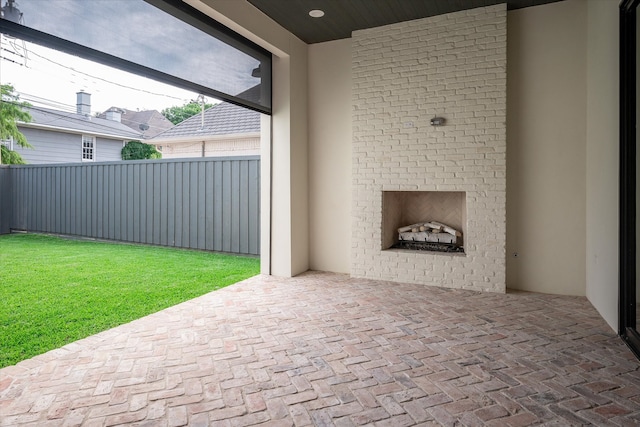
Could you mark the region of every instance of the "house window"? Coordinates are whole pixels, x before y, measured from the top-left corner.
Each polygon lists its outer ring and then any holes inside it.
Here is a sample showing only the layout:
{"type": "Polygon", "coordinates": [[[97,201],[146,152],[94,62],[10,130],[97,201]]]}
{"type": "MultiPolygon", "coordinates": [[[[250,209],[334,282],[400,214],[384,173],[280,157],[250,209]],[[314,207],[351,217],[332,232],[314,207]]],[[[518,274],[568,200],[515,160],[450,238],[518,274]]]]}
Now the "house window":
{"type": "Polygon", "coordinates": [[[4,145],[6,147],[10,150],[13,150],[13,139],[10,135],[9,139],[5,140],[0,140],[0,145],[4,145]]]}
{"type": "Polygon", "coordinates": [[[82,161],[95,161],[95,137],[89,136],[82,136],[82,161]]]}

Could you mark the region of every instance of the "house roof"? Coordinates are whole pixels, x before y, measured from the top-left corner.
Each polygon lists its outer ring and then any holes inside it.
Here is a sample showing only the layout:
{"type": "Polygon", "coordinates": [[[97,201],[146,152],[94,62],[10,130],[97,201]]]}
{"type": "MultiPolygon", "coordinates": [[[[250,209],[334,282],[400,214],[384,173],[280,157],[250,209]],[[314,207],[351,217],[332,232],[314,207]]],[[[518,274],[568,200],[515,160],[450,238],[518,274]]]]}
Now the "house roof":
{"type": "Polygon", "coordinates": [[[170,129],[157,135],[155,139],[164,139],[180,137],[203,136],[211,136],[237,134],[260,132],[260,113],[248,109],[224,102],[222,102],[204,111],[204,126],[202,126],[202,115],[198,114],[189,118],[170,129]]]}
{"type": "MultiPolygon", "coordinates": [[[[228,103],[222,102],[211,107],[204,112],[204,127],[202,114],[197,114],[187,119],[155,137],[156,140],[172,140],[200,136],[215,136],[254,133],[260,133],[260,113],[228,103]]],[[[251,91],[255,92],[259,90],[259,87],[250,89],[246,93],[251,94],[251,91]]]]}
{"type": "Polygon", "coordinates": [[[110,120],[57,110],[36,106],[31,106],[26,109],[33,118],[30,122],[21,124],[21,126],[44,128],[61,131],[93,134],[106,137],[110,137],[120,139],[140,139],[142,135],[124,124],[110,120]]]}
{"type": "MultiPolygon", "coordinates": [[[[172,122],[165,118],[161,113],[156,110],[149,110],[137,111],[116,107],[111,107],[109,110],[115,109],[121,112],[121,123],[138,132],[142,133],[142,139],[148,139],[152,138],[174,126],[172,122]]],[[[106,118],[106,113],[102,113],[97,116],[101,118],[106,118]]]]}

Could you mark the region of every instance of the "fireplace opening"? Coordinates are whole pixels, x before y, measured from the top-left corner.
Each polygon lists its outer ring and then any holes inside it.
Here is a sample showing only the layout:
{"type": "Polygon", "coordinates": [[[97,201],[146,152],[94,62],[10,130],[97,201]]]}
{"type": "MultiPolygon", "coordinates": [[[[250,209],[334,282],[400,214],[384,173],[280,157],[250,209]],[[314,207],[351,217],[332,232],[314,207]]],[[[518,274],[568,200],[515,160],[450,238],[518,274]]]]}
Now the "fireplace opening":
{"type": "Polygon", "coordinates": [[[466,230],[466,193],[449,191],[384,191],[382,199],[382,250],[395,249],[422,251],[456,253],[464,253],[464,238],[466,230]]]}

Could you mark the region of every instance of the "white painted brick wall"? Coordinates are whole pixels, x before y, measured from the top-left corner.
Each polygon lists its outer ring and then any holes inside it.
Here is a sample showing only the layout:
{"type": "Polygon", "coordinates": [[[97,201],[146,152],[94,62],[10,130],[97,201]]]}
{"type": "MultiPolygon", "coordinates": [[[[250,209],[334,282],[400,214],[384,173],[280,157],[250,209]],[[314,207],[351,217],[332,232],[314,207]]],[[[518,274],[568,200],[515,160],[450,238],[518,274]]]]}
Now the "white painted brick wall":
{"type": "Polygon", "coordinates": [[[353,110],[353,177],[352,276],[483,291],[505,292],[506,185],[506,6],[502,4],[354,32],[352,42],[353,110]],[[466,191],[467,219],[464,255],[381,250],[382,191],[466,191]],[[432,127],[428,121],[436,115],[446,117],[446,126],[432,127]]]}

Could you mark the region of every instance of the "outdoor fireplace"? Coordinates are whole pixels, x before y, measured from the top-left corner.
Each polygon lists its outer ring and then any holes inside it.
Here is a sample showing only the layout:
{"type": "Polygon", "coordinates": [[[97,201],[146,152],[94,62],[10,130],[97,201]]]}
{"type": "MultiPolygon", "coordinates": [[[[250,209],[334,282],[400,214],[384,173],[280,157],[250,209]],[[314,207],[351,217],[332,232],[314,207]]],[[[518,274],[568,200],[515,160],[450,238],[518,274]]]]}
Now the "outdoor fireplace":
{"type": "MultiPolygon", "coordinates": [[[[482,291],[504,292],[506,269],[506,8],[502,5],[474,9],[376,29],[355,31],[352,36],[352,182],[350,274],[354,277],[482,291]],[[458,231],[455,246],[464,252],[437,252],[412,237],[401,248],[393,247],[401,241],[397,229],[411,225],[436,221],[458,231]],[[429,119],[435,116],[447,118],[443,125],[434,127],[429,119]],[[415,40],[421,40],[417,52],[415,40]]],[[[439,229],[437,239],[446,238],[439,229]]]]}
{"type": "Polygon", "coordinates": [[[382,230],[382,249],[400,249],[424,251],[464,253],[464,234],[466,227],[466,197],[465,192],[442,191],[384,191],[383,195],[382,230]]]}

